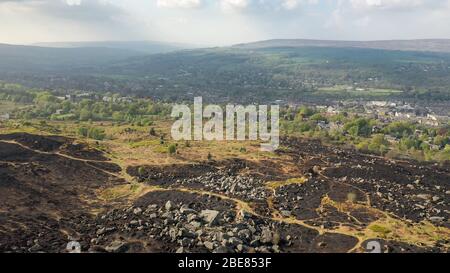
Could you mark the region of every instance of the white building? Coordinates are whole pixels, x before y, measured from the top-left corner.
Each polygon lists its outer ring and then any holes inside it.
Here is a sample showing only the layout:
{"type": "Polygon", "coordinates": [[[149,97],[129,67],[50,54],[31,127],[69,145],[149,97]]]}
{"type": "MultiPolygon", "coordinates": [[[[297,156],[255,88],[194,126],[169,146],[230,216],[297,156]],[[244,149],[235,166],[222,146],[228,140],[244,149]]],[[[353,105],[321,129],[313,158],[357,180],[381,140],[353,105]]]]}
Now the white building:
{"type": "Polygon", "coordinates": [[[4,114],[1,114],[0,117],[0,121],[9,120],[10,118],[10,114],[8,113],[4,114]]]}

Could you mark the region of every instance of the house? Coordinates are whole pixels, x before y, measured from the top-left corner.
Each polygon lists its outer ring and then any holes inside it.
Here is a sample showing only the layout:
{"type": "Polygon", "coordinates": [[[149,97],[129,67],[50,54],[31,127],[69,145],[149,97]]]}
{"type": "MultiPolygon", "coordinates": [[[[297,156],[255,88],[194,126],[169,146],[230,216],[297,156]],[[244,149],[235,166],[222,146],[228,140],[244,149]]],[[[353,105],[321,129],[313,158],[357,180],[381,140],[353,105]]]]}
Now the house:
{"type": "Polygon", "coordinates": [[[330,106],[327,108],[327,113],[334,114],[339,114],[340,111],[335,108],[336,107],[330,106]]]}
{"type": "Polygon", "coordinates": [[[339,122],[330,122],[329,125],[330,130],[335,130],[335,131],[343,129],[343,127],[344,127],[342,123],[338,121],[339,122]]]}
{"type": "Polygon", "coordinates": [[[330,129],[330,125],[327,123],[323,121],[319,121],[317,124],[318,127],[322,130],[326,130],[330,129]]]}
{"type": "Polygon", "coordinates": [[[386,135],[385,138],[388,142],[392,144],[396,144],[398,141],[398,139],[390,135],[386,135]]]}
{"type": "Polygon", "coordinates": [[[90,93],[86,92],[78,94],[77,93],[76,97],[81,98],[85,97],[89,97],[92,95],[90,93]]]}
{"type": "Polygon", "coordinates": [[[129,97],[121,97],[117,99],[118,102],[122,102],[131,103],[133,102],[133,98],[129,97]]]}
{"type": "Polygon", "coordinates": [[[395,117],[402,119],[408,119],[412,118],[412,114],[400,112],[396,112],[395,115],[395,117]]]}
{"type": "Polygon", "coordinates": [[[436,115],[428,114],[427,113],[427,118],[430,120],[435,121],[439,120],[438,119],[436,115]]]}
{"type": "Polygon", "coordinates": [[[424,134],[424,131],[422,130],[416,129],[414,133],[415,136],[418,137],[424,134]]]}
{"type": "Polygon", "coordinates": [[[3,121],[11,119],[10,118],[10,114],[8,113],[4,114],[1,114],[0,117],[0,121],[3,121]]]}
{"type": "Polygon", "coordinates": [[[375,107],[384,107],[388,106],[388,102],[386,101],[371,101],[367,103],[368,106],[375,107]]]}
{"type": "Polygon", "coordinates": [[[379,126],[373,126],[372,129],[372,133],[373,133],[377,134],[382,132],[382,128],[379,126]]]}
{"type": "Polygon", "coordinates": [[[105,96],[101,99],[105,102],[112,102],[113,100],[113,98],[108,96],[105,96]]]}

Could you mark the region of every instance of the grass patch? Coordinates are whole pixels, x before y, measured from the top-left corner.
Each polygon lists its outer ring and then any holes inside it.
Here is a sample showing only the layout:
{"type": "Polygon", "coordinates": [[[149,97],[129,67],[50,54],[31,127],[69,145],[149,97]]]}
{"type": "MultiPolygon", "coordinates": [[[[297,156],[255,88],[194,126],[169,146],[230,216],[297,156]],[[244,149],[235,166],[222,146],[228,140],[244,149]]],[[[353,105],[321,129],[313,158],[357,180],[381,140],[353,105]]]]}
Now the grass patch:
{"type": "Polygon", "coordinates": [[[129,146],[134,149],[143,147],[147,147],[159,145],[159,140],[145,140],[141,141],[135,142],[131,142],[130,141],[129,146]]]}
{"type": "Polygon", "coordinates": [[[285,181],[277,181],[269,182],[267,185],[269,188],[276,189],[283,186],[294,184],[303,184],[307,182],[307,179],[304,177],[301,177],[297,178],[292,178],[285,181]]]}
{"type": "Polygon", "coordinates": [[[374,224],[376,225],[372,225],[368,228],[371,230],[376,233],[377,233],[381,234],[386,235],[392,232],[391,230],[385,227],[378,225],[374,224]]]}

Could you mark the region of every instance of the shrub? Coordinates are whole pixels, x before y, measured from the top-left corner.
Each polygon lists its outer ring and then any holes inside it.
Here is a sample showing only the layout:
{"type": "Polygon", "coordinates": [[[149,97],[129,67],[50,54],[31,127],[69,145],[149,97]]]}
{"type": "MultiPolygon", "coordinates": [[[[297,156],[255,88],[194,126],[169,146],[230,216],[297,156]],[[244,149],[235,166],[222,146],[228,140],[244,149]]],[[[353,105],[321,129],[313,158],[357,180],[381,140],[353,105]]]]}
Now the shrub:
{"type": "Polygon", "coordinates": [[[172,144],[168,146],[168,150],[169,154],[175,154],[177,151],[176,145],[172,144]]]}
{"type": "Polygon", "coordinates": [[[138,168],[138,172],[139,176],[144,176],[146,172],[144,166],[143,168],[142,166],[138,168]]]}

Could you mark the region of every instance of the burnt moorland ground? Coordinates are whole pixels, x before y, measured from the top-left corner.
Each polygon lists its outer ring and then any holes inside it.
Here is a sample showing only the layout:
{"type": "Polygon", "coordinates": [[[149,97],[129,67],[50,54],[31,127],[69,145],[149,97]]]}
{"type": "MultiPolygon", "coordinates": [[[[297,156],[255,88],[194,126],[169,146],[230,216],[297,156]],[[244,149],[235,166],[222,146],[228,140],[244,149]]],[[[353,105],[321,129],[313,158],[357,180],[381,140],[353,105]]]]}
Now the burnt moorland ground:
{"type": "Polygon", "coordinates": [[[45,136],[17,133],[0,136],[0,252],[64,252],[69,241],[79,241],[84,252],[356,252],[364,252],[367,241],[378,240],[386,252],[448,252],[450,235],[448,219],[450,167],[407,161],[395,161],[324,145],[316,141],[294,138],[285,138],[277,155],[284,159],[247,160],[235,158],[188,164],[119,166],[119,161],[109,159],[108,155],[74,139],[56,136],[45,136]]]}

